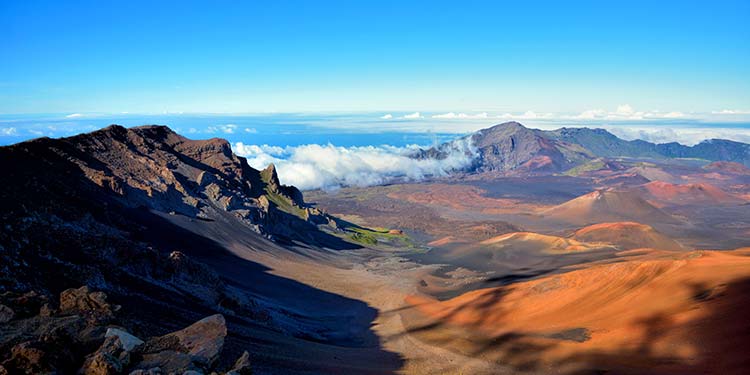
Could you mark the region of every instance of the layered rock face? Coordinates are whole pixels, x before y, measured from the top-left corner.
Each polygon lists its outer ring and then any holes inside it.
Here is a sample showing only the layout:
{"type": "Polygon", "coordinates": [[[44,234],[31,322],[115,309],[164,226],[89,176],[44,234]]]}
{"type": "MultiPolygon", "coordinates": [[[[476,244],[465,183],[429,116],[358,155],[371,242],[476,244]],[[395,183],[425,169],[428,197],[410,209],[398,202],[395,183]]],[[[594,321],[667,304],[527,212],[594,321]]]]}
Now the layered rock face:
{"type": "Polygon", "coordinates": [[[167,253],[145,243],[141,233],[145,216],[157,221],[159,215],[175,215],[201,221],[239,221],[246,229],[272,239],[326,245],[317,225],[335,224],[331,217],[304,203],[301,192],[295,188],[281,185],[273,165],[262,172],[249,167],[245,159],[233,154],[227,141],[220,139],[196,141],[182,137],[163,126],[147,126],[128,129],[113,125],[102,130],[69,138],[55,139],[42,138],[0,149],[0,161],[6,182],[0,186],[0,223],[6,228],[0,234],[1,288],[35,287],[40,289],[60,282],[62,288],[85,284],[103,287],[124,270],[154,276],[181,274],[177,279],[188,277],[216,292],[215,281],[206,279],[204,272],[180,272],[178,254],[169,259],[167,253]],[[74,272],[62,272],[69,265],[74,272]],[[64,280],[76,280],[66,285],[64,280]]]}
{"type": "MultiPolygon", "coordinates": [[[[301,192],[295,188],[281,185],[273,165],[263,172],[251,168],[244,158],[234,155],[228,142],[222,139],[190,140],[175,133],[165,126],[146,126],[127,129],[116,124],[102,130],[69,138],[56,140],[43,138],[4,148],[6,159],[24,163],[29,159],[38,159],[52,169],[72,169],[64,172],[70,177],[74,172],[113,195],[117,201],[129,207],[141,207],[208,220],[216,219],[217,211],[231,212],[251,225],[259,232],[272,234],[273,230],[264,225],[275,220],[273,209],[283,205],[300,212],[305,219],[324,215],[318,211],[305,206],[301,192]],[[268,204],[270,194],[274,195],[275,206],[268,204]]],[[[41,176],[22,176],[35,179],[41,176]]],[[[17,171],[22,175],[29,171],[17,171]]],[[[328,220],[323,216],[319,221],[328,220]]]]}

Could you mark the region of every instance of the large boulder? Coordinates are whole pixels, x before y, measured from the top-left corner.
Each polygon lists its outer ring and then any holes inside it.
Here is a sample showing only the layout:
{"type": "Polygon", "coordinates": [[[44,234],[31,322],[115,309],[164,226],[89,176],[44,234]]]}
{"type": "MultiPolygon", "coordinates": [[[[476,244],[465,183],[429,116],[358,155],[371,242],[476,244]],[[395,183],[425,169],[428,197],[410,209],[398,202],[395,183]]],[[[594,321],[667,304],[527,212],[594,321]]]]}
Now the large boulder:
{"type": "Polygon", "coordinates": [[[227,332],[225,319],[220,313],[203,319],[182,330],[150,339],[136,349],[142,359],[133,368],[145,370],[159,367],[164,373],[183,373],[187,371],[201,371],[213,368],[221,352],[227,332]]]}

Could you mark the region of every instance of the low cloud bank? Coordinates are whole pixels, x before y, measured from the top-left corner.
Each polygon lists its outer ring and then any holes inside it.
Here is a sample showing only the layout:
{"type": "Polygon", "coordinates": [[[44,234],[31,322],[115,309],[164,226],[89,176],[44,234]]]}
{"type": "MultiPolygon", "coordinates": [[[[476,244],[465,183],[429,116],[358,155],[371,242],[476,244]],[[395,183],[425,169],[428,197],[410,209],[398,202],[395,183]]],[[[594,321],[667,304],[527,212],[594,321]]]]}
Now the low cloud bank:
{"type": "Polygon", "coordinates": [[[639,139],[655,143],[662,143],[677,142],[686,145],[694,145],[708,139],[726,139],[746,143],[750,143],[750,129],[742,128],[699,127],[681,128],[645,127],[633,127],[605,126],[604,128],[622,139],[631,140],[639,139]]]}
{"type": "Polygon", "coordinates": [[[445,159],[415,159],[408,156],[418,150],[417,146],[398,147],[388,146],[342,147],[312,144],[293,147],[282,147],[263,145],[248,145],[238,142],[233,145],[234,153],[247,158],[250,165],[257,169],[265,168],[270,162],[276,165],[281,183],[289,185],[293,185],[303,190],[317,189],[332,190],[345,186],[370,186],[382,184],[398,179],[414,181],[433,176],[443,176],[453,171],[470,166],[477,152],[467,139],[452,142],[453,146],[445,159]]]}

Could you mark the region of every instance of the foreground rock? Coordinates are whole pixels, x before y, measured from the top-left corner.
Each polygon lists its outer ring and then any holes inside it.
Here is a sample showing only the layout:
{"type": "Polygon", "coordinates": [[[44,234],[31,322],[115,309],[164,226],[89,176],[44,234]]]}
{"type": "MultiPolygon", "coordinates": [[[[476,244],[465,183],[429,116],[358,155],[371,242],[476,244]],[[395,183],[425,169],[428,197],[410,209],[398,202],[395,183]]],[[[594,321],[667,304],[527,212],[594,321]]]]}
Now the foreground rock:
{"type": "Polygon", "coordinates": [[[136,351],[141,359],[133,368],[143,370],[158,368],[167,373],[182,373],[186,371],[206,371],[214,366],[221,352],[227,332],[225,319],[222,315],[216,314],[203,319],[182,330],[148,340],[143,346],[138,347],[136,351]]]}
{"type": "MultiPolygon", "coordinates": [[[[85,287],[64,290],[60,295],[59,308],[55,309],[48,306],[52,301],[35,293],[18,294],[6,293],[0,296],[4,322],[0,327],[0,375],[11,374],[54,374],[79,373],[89,375],[124,374],[193,374],[216,373],[227,333],[226,322],[222,314],[211,315],[181,330],[164,335],[143,340],[123,328],[110,325],[125,323],[119,311],[120,307],[109,302],[105,293],[85,287]]],[[[250,374],[250,356],[246,351],[230,369],[224,370],[232,374],[250,374]]]]}

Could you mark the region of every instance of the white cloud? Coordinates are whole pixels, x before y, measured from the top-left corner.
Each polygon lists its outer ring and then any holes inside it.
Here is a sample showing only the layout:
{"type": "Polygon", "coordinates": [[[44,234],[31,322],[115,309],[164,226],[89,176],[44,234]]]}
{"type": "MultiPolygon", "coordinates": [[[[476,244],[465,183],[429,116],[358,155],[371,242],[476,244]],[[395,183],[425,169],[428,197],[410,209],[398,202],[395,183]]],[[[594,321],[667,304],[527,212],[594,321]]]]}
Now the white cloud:
{"type": "Polygon", "coordinates": [[[238,126],[235,124],[226,124],[222,125],[210,126],[206,129],[207,133],[213,133],[222,132],[228,134],[233,134],[237,128],[238,126]]]}
{"type": "Polygon", "coordinates": [[[423,118],[423,117],[420,112],[413,112],[415,113],[408,114],[403,116],[404,119],[416,119],[423,118]]]}
{"type": "Polygon", "coordinates": [[[397,179],[420,180],[429,176],[441,176],[470,165],[475,156],[476,152],[467,139],[454,142],[448,157],[442,160],[432,159],[415,159],[407,156],[416,150],[416,146],[400,147],[387,146],[341,147],[314,144],[283,148],[265,145],[261,146],[236,143],[233,147],[236,154],[247,157],[249,164],[255,168],[265,168],[270,162],[276,165],[282,183],[296,186],[304,190],[319,188],[329,190],[345,186],[369,186],[381,184],[397,179]]]}
{"type": "Polygon", "coordinates": [[[634,113],[635,112],[632,107],[628,104],[624,104],[618,106],[615,112],[617,115],[628,116],[634,113]]]}
{"type": "Polygon", "coordinates": [[[443,119],[484,119],[488,118],[488,114],[485,112],[474,114],[459,113],[457,114],[453,112],[449,112],[449,113],[433,115],[432,118],[443,119]]]}
{"type": "Polygon", "coordinates": [[[388,113],[390,114],[386,114],[380,117],[382,119],[388,120],[393,118],[392,114],[388,113]]]}
{"type": "Polygon", "coordinates": [[[75,113],[67,115],[64,117],[69,118],[76,118],[83,117],[83,114],[78,113],[75,113]]]}
{"type": "Polygon", "coordinates": [[[717,115],[743,115],[750,114],[750,110],[733,110],[725,109],[723,110],[717,111],[713,111],[710,113],[717,115]]]}
{"type": "Polygon", "coordinates": [[[8,128],[0,128],[0,134],[4,135],[5,136],[14,136],[18,134],[17,129],[14,127],[10,127],[8,128]]]}
{"type": "Polygon", "coordinates": [[[707,127],[666,128],[657,126],[641,127],[615,125],[603,127],[622,139],[631,140],[639,139],[655,143],[661,143],[676,142],[687,145],[693,145],[708,139],[727,139],[741,142],[750,143],[750,129],[707,127]]]}
{"type": "Polygon", "coordinates": [[[514,115],[516,114],[506,113],[498,116],[498,118],[505,119],[530,120],[539,119],[550,119],[554,118],[554,115],[550,113],[539,113],[529,110],[522,114],[514,115]]]}
{"type": "Polygon", "coordinates": [[[669,112],[662,115],[661,114],[661,118],[681,118],[686,116],[681,112],[673,111],[674,112],[669,112]]]}
{"type": "Polygon", "coordinates": [[[590,109],[592,110],[587,110],[580,113],[579,115],[573,116],[573,119],[583,119],[581,120],[594,119],[601,118],[606,116],[607,112],[601,109],[590,109]]]}
{"type": "Polygon", "coordinates": [[[249,133],[253,134],[257,133],[257,129],[253,128],[246,128],[243,130],[247,133],[249,133]]]}
{"type": "Polygon", "coordinates": [[[602,109],[592,109],[584,111],[577,115],[567,116],[560,116],[561,119],[580,120],[633,120],[656,119],[668,119],[685,118],[685,113],[674,111],[670,112],[652,111],[637,111],[631,106],[627,104],[618,105],[615,111],[609,111],[602,109]]]}
{"type": "Polygon", "coordinates": [[[241,142],[237,142],[234,146],[234,150],[238,155],[243,156],[255,156],[263,154],[266,154],[274,156],[280,156],[284,154],[286,149],[282,147],[276,146],[270,146],[266,144],[262,145],[246,145],[241,142]]]}

